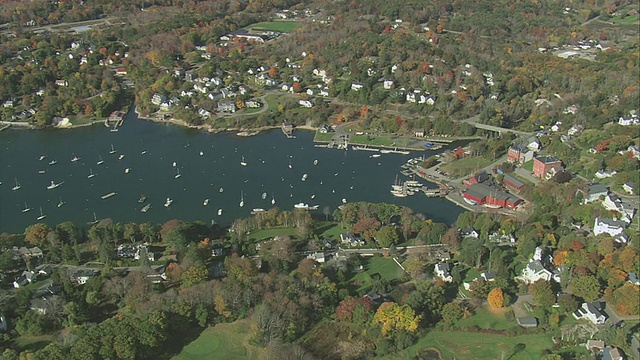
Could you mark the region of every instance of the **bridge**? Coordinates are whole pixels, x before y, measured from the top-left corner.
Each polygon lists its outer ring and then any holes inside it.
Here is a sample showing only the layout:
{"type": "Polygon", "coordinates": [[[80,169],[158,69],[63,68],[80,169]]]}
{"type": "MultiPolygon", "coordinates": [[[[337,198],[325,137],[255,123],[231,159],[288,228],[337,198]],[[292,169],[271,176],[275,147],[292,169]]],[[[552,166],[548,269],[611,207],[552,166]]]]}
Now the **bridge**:
{"type": "Polygon", "coordinates": [[[470,124],[479,129],[487,130],[500,133],[501,134],[506,132],[511,133],[520,136],[530,136],[535,134],[532,132],[526,132],[495,126],[490,125],[486,124],[478,123],[479,115],[474,116],[463,120],[458,120],[458,122],[465,122],[470,124]]]}

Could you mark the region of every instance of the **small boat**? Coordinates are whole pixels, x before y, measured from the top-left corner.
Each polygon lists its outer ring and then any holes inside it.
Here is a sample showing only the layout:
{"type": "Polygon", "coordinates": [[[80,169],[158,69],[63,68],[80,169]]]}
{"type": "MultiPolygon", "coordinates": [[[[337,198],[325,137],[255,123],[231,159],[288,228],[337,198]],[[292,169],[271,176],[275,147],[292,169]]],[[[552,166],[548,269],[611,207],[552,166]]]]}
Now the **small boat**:
{"type": "Polygon", "coordinates": [[[120,154],[122,155],[119,155],[118,159],[120,160],[124,159],[125,155],[124,154],[120,154]]]}
{"type": "Polygon", "coordinates": [[[109,152],[110,154],[114,154],[116,153],[116,149],[115,151],[113,144],[111,144],[111,150],[109,152]]]}
{"type": "Polygon", "coordinates": [[[244,205],[244,202],[243,193],[241,190],[241,199],[239,205],[241,207],[245,206],[244,205]]]}
{"type": "Polygon", "coordinates": [[[369,157],[373,158],[377,158],[381,157],[381,154],[374,154],[369,157]]]}
{"type": "Polygon", "coordinates": [[[99,161],[95,164],[100,165],[104,163],[104,161],[100,155],[99,157],[99,161]]]}
{"type": "Polygon", "coordinates": [[[26,202],[24,203],[25,205],[24,209],[22,209],[22,213],[25,213],[31,211],[31,208],[28,207],[26,202]]]}
{"type": "Polygon", "coordinates": [[[177,174],[173,177],[177,179],[181,177],[181,175],[178,167],[177,170],[177,174]]]}
{"type": "Polygon", "coordinates": [[[297,203],[299,204],[295,204],[294,207],[296,209],[302,209],[306,210],[309,209],[309,205],[304,203],[297,203]]]}
{"type": "Polygon", "coordinates": [[[46,170],[39,170],[38,172],[39,174],[43,174],[46,173],[46,170]]]}
{"type": "Polygon", "coordinates": [[[112,197],[116,195],[118,193],[114,192],[111,192],[106,194],[100,197],[102,198],[100,199],[104,200],[112,197]]]}
{"type": "Polygon", "coordinates": [[[80,158],[74,155],[71,160],[71,162],[76,162],[80,160],[80,158]]]}
{"type": "Polygon", "coordinates": [[[56,160],[52,160],[47,164],[52,165],[58,164],[57,163],[57,161],[56,160]]]}
{"type": "Polygon", "coordinates": [[[91,178],[95,177],[97,175],[93,173],[91,167],[90,170],[90,174],[86,177],[90,179],[91,178]]]}
{"type": "Polygon", "coordinates": [[[15,184],[16,184],[13,188],[12,186],[12,191],[16,191],[20,189],[21,187],[20,183],[18,181],[16,177],[15,179],[15,184]]]}
{"type": "Polygon", "coordinates": [[[292,166],[290,158],[289,161],[288,168],[291,169],[292,169],[292,166]]]}
{"type": "Polygon", "coordinates": [[[147,154],[147,150],[143,150],[141,153],[141,155],[143,155],[147,154]]]}
{"type": "Polygon", "coordinates": [[[240,163],[242,166],[247,166],[247,164],[245,160],[244,156],[242,156],[242,159],[240,163]]]}
{"type": "Polygon", "coordinates": [[[45,155],[41,155],[39,158],[39,161],[41,161],[45,159],[47,157],[45,155]]]}
{"type": "Polygon", "coordinates": [[[306,180],[308,176],[306,173],[304,174],[303,175],[301,179],[302,181],[306,181],[306,180]]]}
{"type": "Polygon", "coordinates": [[[219,216],[221,216],[223,212],[223,210],[222,209],[218,209],[217,214],[219,216]]]}
{"type": "Polygon", "coordinates": [[[138,203],[144,203],[147,199],[147,198],[143,193],[139,199],[138,198],[138,203]]]}
{"type": "Polygon", "coordinates": [[[50,184],[50,185],[47,186],[48,191],[49,190],[54,189],[62,185],[65,182],[56,183],[55,184],[53,180],[52,180],[50,184]]]}
{"type": "Polygon", "coordinates": [[[316,195],[314,194],[312,194],[310,198],[313,199],[315,199],[316,195]]]}
{"type": "Polygon", "coordinates": [[[266,199],[267,198],[267,194],[268,193],[264,192],[261,197],[263,198],[261,199],[266,199]]]}
{"type": "Polygon", "coordinates": [[[343,205],[344,204],[348,203],[347,202],[347,201],[344,197],[342,200],[343,205]]]}
{"type": "Polygon", "coordinates": [[[224,190],[221,186],[219,189],[219,193],[225,192],[224,191],[224,190]]]}
{"type": "Polygon", "coordinates": [[[210,199],[208,198],[204,200],[203,205],[203,206],[207,206],[209,203],[210,199]]]}
{"type": "Polygon", "coordinates": [[[276,201],[273,195],[272,194],[271,204],[274,205],[276,204],[276,201]]]}
{"type": "Polygon", "coordinates": [[[253,210],[252,208],[251,214],[255,214],[265,212],[265,209],[259,208],[254,208],[253,210]]]}
{"type": "Polygon", "coordinates": [[[128,174],[129,173],[131,169],[130,168],[126,168],[125,170],[125,174],[128,174]]]}
{"type": "Polygon", "coordinates": [[[316,158],[313,162],[314,165],[317,165],[318,164],[318,160],[316,158]]]}
{"type": "Polygon", "coordinates": [[[144,206],[141,210],[141,212],[145,213],[151,208],[151,204],[148,204],[144,206]]]}
{"type": "Polygon", "coordinates": [[[201,156],[203,156],[204,155],[203,151],[200,151],[199,154],[201,156]]]}
{"type": "Polygon", "coordinates": [[[96,216],[95,212],[93,212],[93,220],[87,223],[93,225],[94,225],[98,223],[99,221],[96,216]]]}
{"type": "Polygon", "coordinates": [[[177,166],[177,163],[175,162],[173,162],[172,166],[175,167],[177,166]]]}
{"type": "Polygon", "coordinates": [[[173,200],[169,198],[167,198],[164,204],[165,207],[169,207],[172,204],[173,200]]]}
{"type": "Polygon", "coordinates": [[[43,214],[42,208],[40,206],[40,216],[37,217],[37,219],[38,221],[43,219],[47,217],[47,215],[43,214]]]}
{"type": "Polygon", "coordinates": [[[65,201],[64,203],[62,199],[60,196],[60,200],[58,204],[57,205],[58,208],[62,207],[65,203],[65,201]]]}

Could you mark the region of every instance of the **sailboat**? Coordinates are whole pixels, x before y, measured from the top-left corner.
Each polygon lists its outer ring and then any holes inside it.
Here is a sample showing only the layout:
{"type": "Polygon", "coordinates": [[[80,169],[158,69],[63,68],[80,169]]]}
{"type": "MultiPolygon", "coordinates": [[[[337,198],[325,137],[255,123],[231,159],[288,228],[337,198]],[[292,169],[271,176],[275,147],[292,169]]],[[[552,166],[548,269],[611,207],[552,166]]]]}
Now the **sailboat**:
{"type": "Polygon", "coordinates": [[[99,162],[98,160],[97,165],[100,165],[104,163],[104,162],[102,158],[100,154],[99,158],[99,162]]]}
{"type": "Polygon", "coordinates": [[[224,190],[221,186],[219,189],[220,194],[221,193],[225,191],[224,190]]]}
{"type": "Polygon", "coordinates": [[[62,199],[60,196],[60,200],[58,204],[57,205],[58,208],[62,207],[65,203],[65,201],[64,203],[62,199]]]}
{"type": "Polygon", "coordinates": [[[12,186],[12,191],[15,191],[20,189],[21,187],[20,183],[18,181],[16,177],[15,180],[16,185],[13,188],[12,186]]]}
{"type": "Polygon", "coordinates": [[[241,191],[241,199],[239,205],[241,207],[245,206],[244,205],[243,191],[241,191]]]}
{"type": "Polygon", "coordinates": [[[210,200],[211,199],[207,198],[203,201],[203,206],[207,206],[209,203],[210,200]]]}
{"type": "Polygon", "coordinates": [[[288,168],[291,169],[292,169],[292,166],[290,158],[289,161],[288,168]]]}
{"type": "Polygon", "coordinates": [[[313,162],[314,165],[317,165],[318,164],[318,160],[316,158],[313,162]]]}
{"type": "Polygon", "coordinates": [[[97,213],[93,212],[93,220],[87,223],[93,225],[98,223],[99,221],[96,216],[96,214],[97,213]]]}
{"type": "Polygon", "coordinates": [[[90,174],[86,177],[90,179],[91,178],[95,177],[96,174],[93,173],[91,167],[90,170],[90,174]]]}
{"type": "Polygon", "coordinates": [[[111,154],[115,154],[116,153],[116,149],[115,151],[113,144],[111,144],[111,149],[109,153],[111,154]]]}
{"type": "Polygon", "coordinates": [[[76,162],[80,160],[81,159],[74,154],[71,160],[71,162],[76,162]]]}
{"type": "Polygon", "coordinates": [[[217,215],[220,216],[221,216],[223,212],[224,211],[220,208],[219,210],[218,208],[217,215]]]}
{"type": "Polygon", "coordinates": [[[22,209],[22,212],[25,213],[30,211],[32,209],[28,207],[26,202],[24,203],[25,205],[24,209],[22,209]]]}
{"type": "Polygon", "coordinates": [[[177,179],[181,177],[181,175],[179,169],[180,168],[176,168],[177,170],[177,174],[173,177],[177,179]]]}
{"type": "Polygon", "coordinates": [[[40,216],[37,217],[37,219],[38,221],[43,219],[47,217],[47,215],[43,214],[42,208],[40,206],[40,216]]]}
{"type": "Polygon", "coordinates": [[[263,198],[261,199],[266,199],[267,198],[267,194],[268,193],[264,192],[261,197],[263,198]]]}
{"type": "Polygon", "coordinates": [[[245,160],[244,156],[242,156],[242,159],[240,163],[242,166],[247,166],[247,164],[245,160]]]}
{"type": "Polygon", "coordinates": [[[276,201],[273,195],[272,194],[271,204],[274,205],[276,204],[276,201]]]}

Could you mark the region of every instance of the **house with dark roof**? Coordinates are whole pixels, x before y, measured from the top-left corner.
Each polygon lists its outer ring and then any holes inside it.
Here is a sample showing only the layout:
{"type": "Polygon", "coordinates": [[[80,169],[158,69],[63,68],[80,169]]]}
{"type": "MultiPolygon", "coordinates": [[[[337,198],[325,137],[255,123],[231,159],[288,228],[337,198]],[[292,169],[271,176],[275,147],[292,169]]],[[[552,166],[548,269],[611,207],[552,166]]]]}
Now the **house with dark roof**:
{"type": "Polygon", "coordinates": [[[558,169],[562,167],[562,162],[554,156],[548,155],[546,156],[539,156],[534,158],[533,169],[533,175],[544,179],[547,175],[553,169],[558,169]]]}
{"type": "Polygon", "coordinates": [[[603,350],[601,360],[623,360],[625,359],[618,348],[614,347],[605,347],[603,350]]]}
{"type": "Polygon", "coordinates": [[[516,278],[528,284],[534,283],[539,280],[550,281],[552,277],[553,273],[544,267],[540,260],[531,259],[526,267],[522,271],[521,275],[516,278]]]}
{"type": "Polygon", "coordinates": [[[609,194],[609,190],[604,184],[598,183],[592,183],[578,189],[575,193],[581,193],[583,197],[582,204],[586,204],[592,202],[597,201],[609,194]]]}
{"type": "Polygon", "coordinates": [[[450,273],[450,266],[448,263],[444,262],[440,262],[435,265],[434,271],[434,275],[438,277],[444,281],[445,282],[451,282],[454,280],[453,279],[450,273]]]}
{"type": "Polygon", "coordinates": [[[521,326],[526,328],[537,327],[538,323],[537,322],[537,318],[528,316],[529,317],[520,317],[516,318],[517,323],[521,326]]]}
{"type": "Polygon", "coordinates": [[[468,187],[469,186],[473,184],[477,184],[482,183],[488,180],[490,176],[485,172],[487,171],[483,171],[479,173],[468,179],[464,180],[464,185],[468,187]]]}
{"type": "Polygon", "coordinates": [[[599,302],[592,302],[588,303],[584,302],[580,308],[573,313],[573,317],[578,320],[583,319],[589,320],[591,322],[596,325],[601,325],[605,323],[608,317],[605,315],[601,305],[599,302]]]}
{"type": "Polygon", "coordinates": [[[528,148],[525,144],[516,145],[512,146],[508,149],[507,157],[507,161],[512,163],[516,163],[523,164],[533,159],[534,152],[528,148]]]}

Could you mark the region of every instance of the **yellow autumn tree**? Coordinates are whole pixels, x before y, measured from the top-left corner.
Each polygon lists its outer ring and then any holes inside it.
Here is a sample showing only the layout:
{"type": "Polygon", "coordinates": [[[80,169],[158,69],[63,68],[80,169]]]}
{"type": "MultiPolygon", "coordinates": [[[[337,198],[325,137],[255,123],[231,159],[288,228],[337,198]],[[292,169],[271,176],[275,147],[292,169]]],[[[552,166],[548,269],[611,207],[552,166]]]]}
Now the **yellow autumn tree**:
{"type": "Polygon", "coordinates": [[[490,306],[496,308],[500,308],[504,306],[504,296],[503,292],[501,288],[495,288],[489,292],[488,297],[487,299],[490,306]]]}
{"type": "Polygon", "coordinates": [[[416,315],[414,310],[406,304],[400,305],[394,302],[384,302],[378,309],[374,317],[374,321],[380,325],[382,334],[385,335],[390,331],[399,330],[404,330],[408,332],[413,332],[417,330],[421,317],[416,315]]]}

